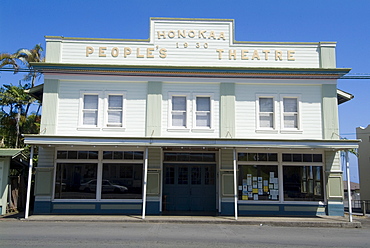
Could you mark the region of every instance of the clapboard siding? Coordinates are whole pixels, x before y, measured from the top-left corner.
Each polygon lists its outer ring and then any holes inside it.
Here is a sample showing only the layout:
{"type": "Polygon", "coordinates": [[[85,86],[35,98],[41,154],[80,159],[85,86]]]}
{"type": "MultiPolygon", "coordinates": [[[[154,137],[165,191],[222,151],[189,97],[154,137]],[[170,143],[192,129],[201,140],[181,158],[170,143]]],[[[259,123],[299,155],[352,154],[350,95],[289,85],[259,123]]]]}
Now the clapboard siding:
{"type": "Polygon", "coordinates": [[[41,146],[39,147],[38,156],[39,154],[38,159],[37,167],[54,167],[54,161],[55,151],[54,147],[41,147],[41,146]]]}
{"type": "Polygon", "coordinates": [[[52,37],[46,40],[50,42],[60,42],[61,45],[53,46],[46,56],[46,61],[51,62],[87,64],[122,65],[155,66],[190,66],[241,67],[247,68],[252,67],[293,68],[320,68],[320,43],[288,43],[234,42],[234,23],[229,20],[220,21],[212,20],[183,21],[179,20],[151,20],[150,35],[149,40],[114,40],[52,37]],[[275,58],[275,51],[282,52],[282,60],[275,58]],[[242,59],[242,50],[248,50],[246,58],[242,59]],[[236,52],[236,56],[229,58],[229,51],[236,52]],[[288,59],[288,51],[292,52],[292,58],[288,59]],[[125,53],[125,49],[130,49],[130,54],[125,53]],[[186,33],[185,38],[178,33],[186,33]],[[253,56],[256,51],[259,56],[253,56]],[[61,54],[60,57],[54,54],[61,54]]]}
{"type": "MultiPolygon", "coordinates": [[[[126,136],[133,137],[144,136],[145,132],[145,116],[146,102],[147,82],[141,82],[107,81],[84,81],[74,80],[66,81],[60,80],[59,104],[57,133],[60,134],[81,135],[104,136],[116,136],[121,137],[126,136]],[[102,102],[106,91],[113,92],[124,92],[126,97],[124,109],[126,121],[125,122],[126,126],[125,130],[119,129],[110,129],[88,130],[79,128],[80,100],[81,92],[100,92],[102,102]]],[[[103,111],[99,111],[99,116],[100,128],[103,124],[103,111]]]]}
{"type": "Polygon", "coordinates": [[[321,104],[322,95],[321,92],[321,85],[287,85],[265,84],[236,84],[236,136],[239,138],[268,138],[291,139],[322,139],[322,127],[321,104]],[[290,94],[300,96],[301,102],[301,113],[300,111],[301,122],[303,133],[281,133],[280,102],[277,106],[276,113],[276,127],[278,131],[277,133],[266,133],[256,132],[256,94],[275,95],[278,102],[280,99],[281,95],[290,94]]]}

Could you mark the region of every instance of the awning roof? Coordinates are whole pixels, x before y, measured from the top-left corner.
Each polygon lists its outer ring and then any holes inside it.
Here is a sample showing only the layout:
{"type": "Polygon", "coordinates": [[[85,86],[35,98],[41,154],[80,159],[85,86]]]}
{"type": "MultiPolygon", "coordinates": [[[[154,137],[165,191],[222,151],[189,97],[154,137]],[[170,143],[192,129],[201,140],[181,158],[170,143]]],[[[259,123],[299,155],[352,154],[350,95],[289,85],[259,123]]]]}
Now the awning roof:
{"type": "Polygon", "coordinates": [[[327,149],[342,150],[358,148],[358,144],[359,140],[298,140],[294,139],[290,140],[262,139],[239,139],[217,138],[214,139],[206,138],[135,138],[98,137],[82,137],[70,136],[48,135],[25,135],[25,143],[30,145],[51,146],[106,146],[129,147],[191,147],[224,148],[296,148],[327,149]]]}
{"type": "Polygon", "coordinates": [[[349,101],[354,98],[354,95],[351,94],[342,90],[338,89],[337,88],[337,93],[338,105],[346,102],[349,101]]]}
{"type": "Polygon", "coordinates": [[[13,158],[20,154],[23,150],[24,149],[20,149],[6,148],[0,148],[0,157],[11,157],[13,158]]]}

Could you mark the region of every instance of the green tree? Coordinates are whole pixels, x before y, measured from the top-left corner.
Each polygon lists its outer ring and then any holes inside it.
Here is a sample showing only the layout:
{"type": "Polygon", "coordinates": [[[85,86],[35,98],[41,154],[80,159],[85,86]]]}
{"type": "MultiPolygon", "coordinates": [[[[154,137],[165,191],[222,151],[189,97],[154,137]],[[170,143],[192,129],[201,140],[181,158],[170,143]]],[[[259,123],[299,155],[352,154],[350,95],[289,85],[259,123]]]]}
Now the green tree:
{"type": "Polygon", "coordinates": [[[29,115],[28,113],[30,104],[34,103],[37,100],[24,92],[29,86],[28,84],[24,85],[19,84],[18,86],[10,85],[5,85],[0,88],[0,103],[2,114],[0,117],[0,126],[2,138],[5,147],[23,147],[21,133],[38,133],[38,126],[40,121],[38,116],[34,114],[29,115]]]}
{"type": "Polygon", "coordinates": [[[23,81],[31,81],[31,87],[34,87],[35,83],[35,80],[41,76],[41,73],[33,69],[32,63],[36,63],[44,61],[43,60],[41,53],[43,50],[40,44],[36,44],[34,48],[30,50],[26,49],[21,49],[16,52],[15,55],[29,70],[28,74],[24,77],[23,81]]]}
{"type": "Polygon", "coordinates": [[[34,87],[36,79],[40,77],[41,73],[36,71],[33,67],[31,63],[37,63],[43,61],[42,53],[43,49],[40,44],[36,44],[34,48],[30,49],[20,49],[12,54],[8,53],[4,53],[0,54],[0,68],[7,66],[11,66],[14,70],[14,73],[18,73],[20,69],[24,66],[28,69],[28,73],[25,76],[23,80],[26,81],[31,81],[31,87],[34,87]]]}

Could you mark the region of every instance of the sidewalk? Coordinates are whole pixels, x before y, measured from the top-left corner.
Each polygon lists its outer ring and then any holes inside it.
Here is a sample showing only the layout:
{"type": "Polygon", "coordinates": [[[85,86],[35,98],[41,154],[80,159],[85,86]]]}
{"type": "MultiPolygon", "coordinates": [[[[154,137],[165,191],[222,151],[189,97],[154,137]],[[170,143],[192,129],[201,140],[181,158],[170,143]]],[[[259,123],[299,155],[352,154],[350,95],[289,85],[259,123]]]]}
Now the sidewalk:
{"type": "Polygon", "coordinates": [[[9,221],[13,220],[49,222],[112,222],[147,223],[162,223],[203,224],[225,224],[270,226],[293,227],[322,227],[345,228],[361,228],[362,226],[361,222],[354,219],[353,222],[349,222],[348,217],[325,216],[307,217],[239,217],[237,221],[233,216],[180,216],[172,215],[146,216],[144,220],[138,215],[31,215],[28,219],[24,219],[24,214],[20,214],[16,215],[0,217],[0,221],[9,221]]]}

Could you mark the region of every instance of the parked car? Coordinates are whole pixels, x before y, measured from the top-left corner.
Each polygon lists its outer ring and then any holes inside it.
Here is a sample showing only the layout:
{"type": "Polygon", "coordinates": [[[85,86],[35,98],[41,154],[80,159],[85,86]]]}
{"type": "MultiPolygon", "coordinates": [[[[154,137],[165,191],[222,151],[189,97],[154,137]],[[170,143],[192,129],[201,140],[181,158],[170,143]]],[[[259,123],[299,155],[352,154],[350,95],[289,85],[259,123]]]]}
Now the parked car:
{"type": "MultiPolygon", "coordinates": [[[[127,187],[119,185],[117,185],[113,183],[108,180],[102,180],[102,192],[107,192],[122,193],[127,191],[128,189],[127,187]]],[[[97,180],[93,179],[95,180],[91,180],[85,183],[82,183],[79,189],[80,191],[91,192],[95,192],[96,190],[97,180]]]]}

